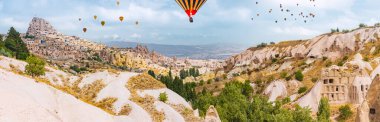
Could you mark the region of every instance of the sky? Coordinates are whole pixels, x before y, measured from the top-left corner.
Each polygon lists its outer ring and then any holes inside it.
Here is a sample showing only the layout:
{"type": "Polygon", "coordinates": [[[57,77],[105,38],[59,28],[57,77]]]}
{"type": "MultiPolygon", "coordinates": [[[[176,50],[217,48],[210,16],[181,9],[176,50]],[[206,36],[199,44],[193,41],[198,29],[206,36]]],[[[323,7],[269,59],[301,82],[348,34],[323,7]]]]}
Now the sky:
{"type": "Polygon", "coordinates": [[[32,18],[37,17],[43,18],[47,20],[60,32],[66,35],[73,35],[99,42],[114,41],[130,41],[134,42],[179,45],[226,44],[232,44],[255,45],[264,42],[277,42],[287,40],[307,39],[328,32],[333,28],[346,29],[352,29],[357,27],[361,23],[372,25],[380,21],[380,11],[380,0],[317,0],[313,3],[308,0],[208,0],[194,18],[195,23],[189,23],[188,18],[184,11],[180,8],[174,0],[120,0],[120,6],[116,6],[116,0],[0,0],[0,33],[6,33],[12,25],[21,33],[25,33],[32,18]],[[280,11],[279,3],[296,15],[300,12],[309,13],[313,13],[317,16],[305,23],[298,17],[297,21],[290,17],[288,13],[280,11]],[[125,17],[124,23],[118,20],[119,15],[125,17]],[[100,20],[106,21],[106,26],[101,27],[100,20]],[[89,28],[86,34],[81,31],[83,27],[89,28]],[[98,15],[98,21],[93,20],[94,15],[98,15]],[[138,27],[133,23],[139,21],[138,27]],[[272,14],[268,13],[269,9],[272,9],[272,14]],[[283,21],[284,17],[289,20],[283,21]],[[82,21],[77,20],[82,17],[82,21]],[[277,25],[274,20],[278,21],[277,25]],[[255,2],[259,2],[258,6],[255,2]],[[259,12],[260,16],[256,16],[259,12]]]}

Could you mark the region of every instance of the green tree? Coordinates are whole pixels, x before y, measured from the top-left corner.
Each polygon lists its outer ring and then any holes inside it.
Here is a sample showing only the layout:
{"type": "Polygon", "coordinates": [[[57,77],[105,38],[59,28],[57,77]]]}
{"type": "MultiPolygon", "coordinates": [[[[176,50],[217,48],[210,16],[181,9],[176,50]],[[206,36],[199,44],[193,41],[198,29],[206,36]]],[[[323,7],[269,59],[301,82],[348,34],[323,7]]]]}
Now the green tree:
{"type": "Polygon", "coordinates": [[[25,43],[22,40],[20,36],[19,32],[18,32],[12,27],[11,27],[8,33],[8,35],[4,43],[5,47],[14,52],[17,59],[25,60],[29,55],[29,52],[27,48],[25,43]]]}
{"type": "Polygon", "coordinates": [[[163,102],[166,102],[168,99],[167,93],[165,92],[161,93],[159,95],[159,100],[163,102]]]}
{"type": "Polygon", "coordinates": [[[154,78],[156,78],[156,76],[153,70],[149,70],[148,73],[148,74],[154,78]]]}
{"type": "Polygon", "coordinates": [[[223,121],[242,122],[248,121],[246,111],[249,105],[249,102],[247,98],[242,93],[241,85],[242,87],[242,85],[236,82],[231,82],[233,83],[227,83],[226,86],[221,93],[217,98],[217,103],[216,107],[220,116],[222,120],[223,121]]]}
{"type": "Polygon", "coordinates": [[[341,106],[339,109],[340,114],[338,118],[339,121],[344,121],[351,117],[353,113],[349,105],[343,105],[345,106],[341,106]]]}
{"type": "Polygon", "coordinates": [[[301,87],[300,89],[299,87],[298,94],[299,94],[303,93],[307,91],[307,87],[301,87]]]}
{"type": "Polygon", "coordinates": [[[322,98],[320,101],[317,114],[317,118],[319,122],[330,122],[330,107],[328,102],[329,102],[327,98],[322,98]]]}
{"type": "Polygon", "coordinates": [[[25,67],[25,71],[28,75],[35,76],[40,76],[45,74],[45,61],[37,57],[33,56],[29,56],[26,60],[27,64],[28,63],[25,67]]]}
{"type": "Polygon", "coordinates": [[[295,79],[299,81],[303,81],[304,77],[304,75],[303,75],[301,70],[298,70],[295,74],[295,79]]]}

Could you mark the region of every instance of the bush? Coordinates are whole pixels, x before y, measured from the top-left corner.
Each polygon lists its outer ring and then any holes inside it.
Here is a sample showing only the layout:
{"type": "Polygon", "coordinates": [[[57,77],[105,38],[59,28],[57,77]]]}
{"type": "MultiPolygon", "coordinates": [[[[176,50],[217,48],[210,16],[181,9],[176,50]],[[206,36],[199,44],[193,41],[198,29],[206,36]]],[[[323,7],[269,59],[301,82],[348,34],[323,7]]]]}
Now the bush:
{"type": "Polygon", "coordinates": [[[201,86],[205,85],[204,84],[204,80],[201,80],[199,84],[201,86]]]}
{"type": "Polygon", "coordinates": [[[310,80],[314,83],[316,83],[318,80],[318,78],[313,78],[310,80]]]}
{"type": "Polygon", "coordinates": [[[160,93],[159,96],[159,100],[163,102],[166,102],[168,99],[166,92],[162,93],[160,93]]]}
{"type": "Polygon", "coordinates": [[[285,79],[286,81],[290,81],[292,78],[292,76],[287,76],[285,79]]]}
{"type": "Polygon", "coordinates": [[[280,78],[286,78],[288,74],[286,73],[288,72],[281,72],[280,76],[282,77],[280,78]]]}
{"type": "Polygon", "coordinates": [[[299,81],[303,81],[304,77],[304,75],[303,75],[301,70],[298,70],[295,74],[295,79],[299,81]]]}
{"type": "Polygon", "coordinates": [[[352,113],[351,109],[349,105],[344,105],[345,106],[341,106],[339,109],[340,114],[338,118],[338,120],[342,121],[346,120],[352,116],[353,112],[352,113]]]}
{"type": "Polygon", "coordinates": [[[329,58],[326,57],[321,58],[323,59],[323,61],[327,60],[329,58]]]}
{"type": "Polygon", "coordinates": [[[363,28],[368,26],[367,25],[363,23],[360,23],[359,26],[359,28],[363,28]]]}
{"type": "Polygon", "coordinates": [[[363,60],[364,61],[368,62],[369,60],[369,58],[368,57],[364,57],[363,60]]]}
{"type": "Polygon", "coordinates": [[[303,93],[307,91],[307,87],[301,87],[300,89],[299,87],[298,94],[299,94],[303,93]]]}
{"type": "Polygon", "coordinates": [[[29,56],[26,60],[27,63],[29,63],[25,66],[25,70],[26,74],[33,76],[38,76],[45,75],[45,61],[37,57],[33,56],[29,56]]]}

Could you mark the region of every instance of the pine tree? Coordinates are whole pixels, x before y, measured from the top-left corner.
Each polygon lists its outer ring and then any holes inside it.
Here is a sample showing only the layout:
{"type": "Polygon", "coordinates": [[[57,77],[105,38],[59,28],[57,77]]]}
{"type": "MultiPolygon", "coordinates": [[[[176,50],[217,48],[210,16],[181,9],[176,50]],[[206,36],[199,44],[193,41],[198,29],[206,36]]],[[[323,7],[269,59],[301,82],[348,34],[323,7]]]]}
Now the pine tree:
{"type": "Polygon", "coordinates": [[[328,99],[326,98],[322,98],[320,101],[318,109],[317,118],[319,122],[330,122],[330,105],[329,107],[328,99]]]}
{"type": "Polygon", "coordinates": [[[11,27],[8,33],[8,37],[6,39],[4,43],[6,48],[7,48],[13,52],[15,53],[17,59],[25,60],[29,55],[29,52],[27,48],[25,43],[22,40],[20,36],[19,32],[18,32],[12,27],[11,27]]]}

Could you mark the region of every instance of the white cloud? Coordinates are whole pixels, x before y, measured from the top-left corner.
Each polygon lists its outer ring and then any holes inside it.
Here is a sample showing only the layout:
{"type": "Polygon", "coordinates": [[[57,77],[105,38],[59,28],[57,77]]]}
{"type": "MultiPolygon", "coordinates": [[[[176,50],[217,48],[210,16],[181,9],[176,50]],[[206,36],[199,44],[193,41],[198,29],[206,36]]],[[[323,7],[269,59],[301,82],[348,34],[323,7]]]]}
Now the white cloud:
{"type": "Polygon", "coordinates": [[[22,31],[27,29],[24,27],[28,27],[28,22],[23,21],[15,19],[11,17],[6,17],[8,18],[1,18],[0,20],[0,24],[1,22],[3,26],[10,27],[14,27],[20,31],[18,32],[22,32],[22,31]]]}
{"type": "Polygon", "coordinates": [[[134,33],[129,37],[136,38],[141,38],[142,36],[142,35],[135,33],[134,33]]]}
{"type": "Polygon", "coordinates": [[[279,34],[293,35],[306,36],[310,36],[318,34],[320,34],[320,32],[313,30],[302,27],[289,27],[283,28],[275,27],[277,28],[273,28],[273,31],[279,34]]]}

